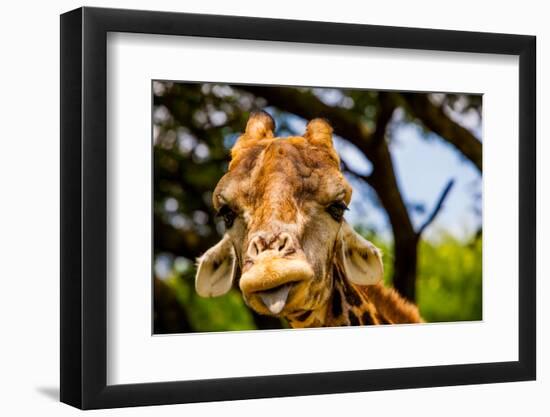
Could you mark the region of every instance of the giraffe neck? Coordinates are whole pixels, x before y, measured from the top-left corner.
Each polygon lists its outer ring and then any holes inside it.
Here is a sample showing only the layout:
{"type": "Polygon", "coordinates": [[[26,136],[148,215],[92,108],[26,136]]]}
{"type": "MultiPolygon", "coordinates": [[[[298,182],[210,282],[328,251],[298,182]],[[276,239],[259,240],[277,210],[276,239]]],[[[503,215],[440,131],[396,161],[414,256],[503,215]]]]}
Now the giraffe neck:
{"type": "Polygon", "coordinates": [[[386,324],[391,322],[379,312],[374,304],[369,298],[366,292],[353,284],[347,280],[341,266],[334,262],[332,277],[332,287],[327,302],[315,310],[309,310],[288,318],[292,328],[315,327],[356,326],[361,325],[386,324]]]}

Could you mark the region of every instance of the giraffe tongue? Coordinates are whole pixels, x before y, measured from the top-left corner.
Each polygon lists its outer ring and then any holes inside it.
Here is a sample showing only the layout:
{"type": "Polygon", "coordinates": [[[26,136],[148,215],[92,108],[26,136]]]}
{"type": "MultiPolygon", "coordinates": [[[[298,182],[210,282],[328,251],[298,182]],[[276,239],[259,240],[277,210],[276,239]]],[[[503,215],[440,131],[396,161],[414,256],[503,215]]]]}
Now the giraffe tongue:
{"type": "Polygon", "coordinates": [[[274,314],[279,314],[283,309],[286,303],[288,295],[290,289],[290,285],[284,285],[277,288],[277,289],[259,293],[259,295],[263,302],[266,307],[274,314]]]}

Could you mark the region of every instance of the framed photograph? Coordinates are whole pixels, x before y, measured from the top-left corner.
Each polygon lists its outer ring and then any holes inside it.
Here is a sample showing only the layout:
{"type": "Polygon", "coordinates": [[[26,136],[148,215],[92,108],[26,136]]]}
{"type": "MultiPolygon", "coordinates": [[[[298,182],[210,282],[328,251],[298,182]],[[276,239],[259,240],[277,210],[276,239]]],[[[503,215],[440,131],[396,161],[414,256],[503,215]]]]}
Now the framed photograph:
{"type": "Polygon", "coordinates": [[[112,9],[82,8],[61,15],[61,401],[85,409],[534,380],[536,375],[535,268],[536,231],[535,184],[535,37],[516,35],[112,9]]]}

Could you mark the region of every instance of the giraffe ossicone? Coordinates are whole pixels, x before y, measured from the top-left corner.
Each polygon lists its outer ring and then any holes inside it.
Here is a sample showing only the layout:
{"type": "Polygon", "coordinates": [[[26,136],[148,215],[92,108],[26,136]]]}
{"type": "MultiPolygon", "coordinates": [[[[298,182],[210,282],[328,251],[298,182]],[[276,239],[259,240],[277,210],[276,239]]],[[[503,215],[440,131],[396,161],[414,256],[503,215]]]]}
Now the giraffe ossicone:
{"type": "Polygon", "coordinates": [[[220,180],[213,193],[213,205],[225,222],[226,230],[222,240],[199,258],[195,286],[199,295],[209,297],[222,296],[234,286],[239,288],[247,305],[258,313],[286,318],[292,327],[309,327],[422,322],[417,307],[401,298],[394,290],[382,286],[383,266],[380,251],[371,243],[358,234],[344,219],[344,213],[351,200],[352,189],[340,170],[340,160],[332,142],[332,126],[321,118],[308,122],[304,135],[279,138],[274,136],[275,123],[269,114],[260,112],[251,115],[245,130],[232,149],[228,171],[220,180]]]}

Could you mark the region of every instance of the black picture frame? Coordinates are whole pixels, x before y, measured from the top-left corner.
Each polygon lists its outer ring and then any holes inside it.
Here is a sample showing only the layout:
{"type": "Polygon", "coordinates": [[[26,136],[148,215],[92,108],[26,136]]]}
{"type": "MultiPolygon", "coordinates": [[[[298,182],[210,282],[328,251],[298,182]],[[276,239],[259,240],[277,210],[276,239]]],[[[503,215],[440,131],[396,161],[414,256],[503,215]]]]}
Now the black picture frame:
{"type": "Polygon", "coordinates": [[[536,147],[535,143],[536,73],[536,37],[530,36],[349,24],[111,9],[84,7],[61,15],[61,377],[61,401],[79,408],[86,409],[290,396],[532,380],[536,378],[536,147]],[[106,42],[108,32],[121,32],[277,41],[514,55],[519,56],[519,294],[519,361],[506,362],[266,376],[119,385],[107,385],[106,301],[107,297],[107,243],[106,42]]]}

